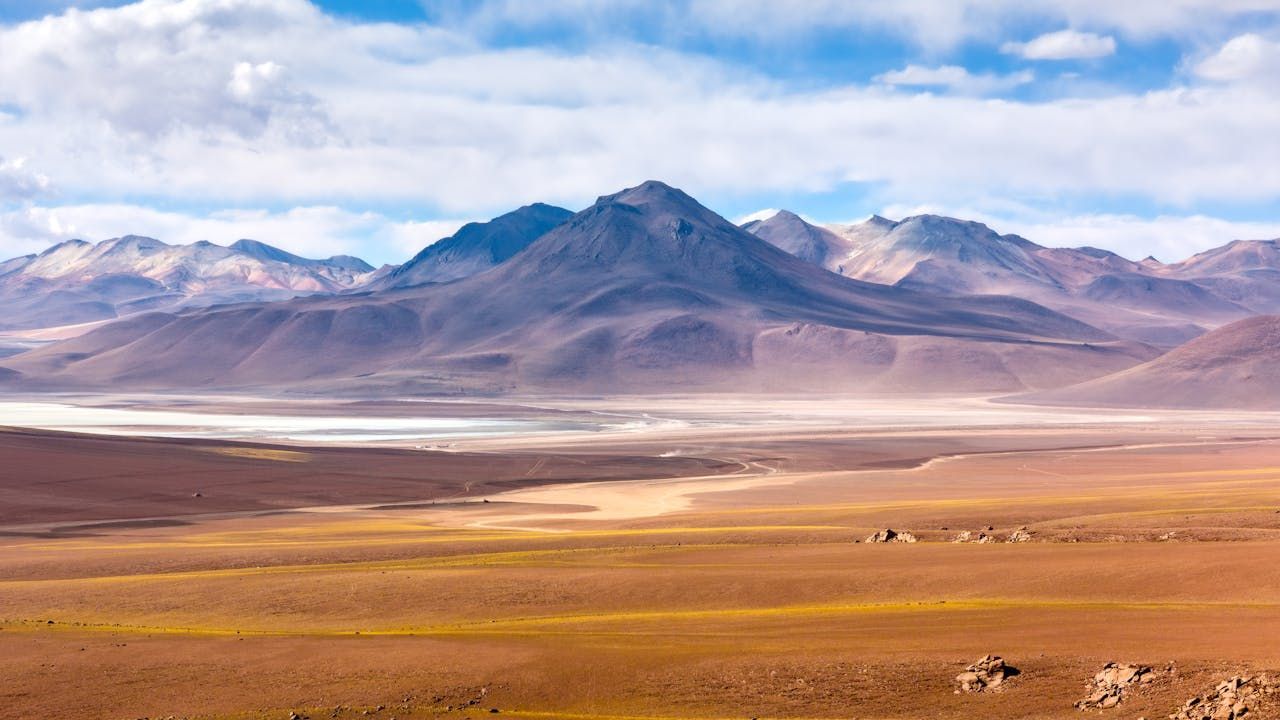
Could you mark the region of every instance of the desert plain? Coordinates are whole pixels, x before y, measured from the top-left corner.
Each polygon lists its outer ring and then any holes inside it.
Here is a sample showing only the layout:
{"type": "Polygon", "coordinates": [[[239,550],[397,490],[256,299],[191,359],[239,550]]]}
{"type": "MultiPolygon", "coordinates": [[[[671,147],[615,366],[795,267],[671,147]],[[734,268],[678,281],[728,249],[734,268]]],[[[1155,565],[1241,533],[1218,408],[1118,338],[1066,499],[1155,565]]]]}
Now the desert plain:
{"type": "MultiPolygon", "coordinates": [[[[574,419],[552,431],[483,433],[437,441],[325,442],[263,438],[160,437],[10,427],[0,436],[0,718],[581,718],[1164,718],[1228,677],[1280,671],[1280,416],[1267,413],[1057,410],[966,399],[725,398],[549,399],[518,408],[423,404],[414,413],[574,419]],[[1078,710],[1088,682],[1108,661],[1150,666],[1153,680],[1127,691],[1114,709],[1078,710]],[[959,693],[955,676],[987,653],[1000,656],[1019,672],[994,691],[959,693]],[[914,535],[915,543],[867,543],[868,536],[889,528],[914,535]]],[[[184,400],[189,412],[245,412],[269,405],[281,414],[403,415],[406,407],[184,400]]],[[[1251,706],[1249,717],[1277,717],[1275,705],[1251,706]]]]}

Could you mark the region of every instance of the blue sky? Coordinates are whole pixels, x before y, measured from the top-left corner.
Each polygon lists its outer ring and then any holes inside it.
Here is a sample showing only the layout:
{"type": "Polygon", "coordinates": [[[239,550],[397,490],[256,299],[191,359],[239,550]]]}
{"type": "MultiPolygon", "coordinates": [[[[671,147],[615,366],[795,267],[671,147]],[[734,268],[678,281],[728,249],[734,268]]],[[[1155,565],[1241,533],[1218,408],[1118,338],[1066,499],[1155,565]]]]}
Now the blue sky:
{"type": "Polygon", "coordinates": [[[894,4],[864,0],[681,0],[665,3],[636,0],[381,0],[146,0],[139,2],[0,1],[0,256],[32,252],[72,236],[96,240],[133,231],[176,242],[254,237],[305,254],[354,253],[376,262],[398,262],[468,219],[483,219],[536,199],[579,209],[601,195],[652,177],[679,185],[728,218],[781,206],[826,223],[933,211],[976,219],[1049,245],[1093,245],[1170,260],[1240,237],[1280,237],[1280,23],[1278,0],[914,0],[894,4]]]}

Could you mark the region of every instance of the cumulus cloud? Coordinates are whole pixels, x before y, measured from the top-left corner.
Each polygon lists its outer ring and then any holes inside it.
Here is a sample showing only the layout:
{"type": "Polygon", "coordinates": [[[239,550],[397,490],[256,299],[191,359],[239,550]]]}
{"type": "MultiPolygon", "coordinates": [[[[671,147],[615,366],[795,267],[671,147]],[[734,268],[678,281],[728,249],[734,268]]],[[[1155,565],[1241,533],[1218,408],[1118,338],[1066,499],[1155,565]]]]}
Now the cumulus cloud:
{"type": "Polygon", "coordinates": [[[0,30],[0,78],[0,103],[16,106],[31,116],[42,117],[87,113],[117,132],[150,141],[163,134],[184,129],[227,132],[249,138],[263,134],[272,116],[279,115],[287,133],[306,123],[323,125],[323,111],[313,96],[289,87],[285,70],[273,61],[270,37],[291,27],[324,24],[324,16],[304,0],[143,0],[132,5],[88,11],[73,10],[0,30]]]}
{"type": "Polygon", "coordinates": [[[781,209],[775,208],[765,208],[733,219],[734,224],[741,225],[755,221],[762,221],[770,219],[779,213],[781,209]]]}
{"type": "Polygon", "coordinates": [[[1049,193],[1091,191],[1133,193],[1171,201],[1280,192],[1280,165],[1271,138],[1280,107],[1263,93],[1234,88],[1180,88],[1143,94],[1041,102],[989,101],[965,96],[1027,79],[1025,75],[989,77],[954,68],[911,67],[881,78],[898,83],[936,82],[953,92],[918,96],[855,86],[816,91],[792,90],[757,75],[677,53],[621,46],[577,54],[540,50],[485,50],[429,29],[355,24],[323,16],[302,0],[180,0],[65,15],[0,31],[0,66],[15,86],[0,85],[0,100],[24,107],[21,119],[0,124],[0,147],[29,147],[47,174],[74,196],[103,191],[237,204],[401,202],[456,216],[473,216],[536,200],[580,204],[600,194],[653,176],[670,180],[696,191],[822,190],[847,181],[879,183],[953,195],[967,191],[1049,193]],[[311,126],[301,120],[314,107],[324,107],[324,124],[311,126]],[[1167,152],[1194,135],[1198,142],[1184,153],[1167,152]]]}
{"type": "Polygon", "coordinates": [[[1034,74],[1030,71],[1021,71],[1005,75],[986,73],[975,74],[960,66],[952,65],[929,67],[912,64],[898,70],[883,73],[875,77],[875,81],[892,86],[943,88],[962,94],[981,95],[1005,91],[1034,81],[1034,74]]]}
{"type": "Polygon", "coordinates": [[[458,219],[441,219],[439,220],[399,222],[389,225],[384,234],[389,245],[397,251],[401,260],[410,258],[426,247],[440,240],[451,236],[469,221],[458,219]]]}
{"type": "Polygon", "coordinates": [[[544,28],[555,25],[575,27],[594,36],[607,35],[631,37],[640,32],[655,37],[715,36],[767,40],[792,40],[809,33],[846,29],[869,29],[898,36],[933,50],[952,48],[967,40],[999,41],[1011,30],[1030,23],[1093,27],[1143,39],[1162,36],[1195,37],[1255,13],[1276,12],[1275,0],[1003,0],[809,0],[799,3],[784,3],[773,0],[676,0],[664,3],[623,0],[592,2],[585,0],[546,0],[534,4],[523,0],[477,0],[449,3],[425,2],[425,6],[437,9],[436,19],[474,32],[499,34],[513,27],[544,28]]]}
{"type": "Polygon", "coordinates": [[[1016,54],[1026,59],[1038,60],[1094,59],[1114,54],[1117,45],[1113,37],[1067,29],[1041,35],[1027,42],[1006,42],[1001,47],[1001,51],[1007,54],[1016,54]]]}
{"type": "Polygon", "coordinates": [[[26,158],[16,158],[8,161],[0,155],[0,203],[29,200],[50,191],[50,181],[45,175],[29,170],[26,158]]]}
{"type": "Polygon", "coordinates": [[[1246,33],[1233,38],[1227,42],[1216,52],[1197,63],[1194,67],[1195,74],[1205,79],[1222,82],[1263,82],[1273,86],[1280,75],[1280,41],[1271,40],[1255,33],[1246,33]]]}
{"type": "Polygon", "coordinates": [[[9,212],[7,242],[32,247],[75,230],[92,238],[137,231],[174,240],[256,235],[303,254],[354,251],[376,261],[402,259],[445,232],[445,227],[347,210],[322,217],[314,208],[394,207],[415,218],[484,218],[539,199],[580,208],[598,195],[651,178],[665,179],[699,196],[818,192],[854,182],[882,189],[886,196],[928,198],[955,206],[976,206],[994,197],[1025,199],[1095,194],[1124,195],[1189,206],[1204,200],[1270,199],[1280,195],[1279,101],[1266,83],[1208,82],[1230,74],[1211,64],[1188,84],[1146,92],[1019,100],[988,97],[1030,80],[1030,74],[978,74],[957,66],[918,63],[884,74],[877,83],[831,87],[795,86],[739,66],[623,38],[572,49],[489,47],[468,29],[516,13],[542,23],[557,13],[676,13],[653,22],[690,22],[708,32],[751,32],[712,22],[807,27],[829,12],[832,25],[871,24],[926,35],[954,26],[999,42],[1010,19],[1031,12],[1039,21],[1125,34],[1187,31],[1256,7],[1250,0],[1101,2],[824,2],[783,5],[775,2],[690,0],[650,11],[651,3],[461,3],[461,17],[442,26],[365,23],[325,15],[305,0],[146,0],[126,7],[79,11],[0,28],[0,109],[0,149],[20,148],[65,197],[102,200],[66,208],[33,207],[9,212]],[[300,207],[298,214],[139,217],[157,224],[114,222],[110,202],[135,197],[161,197],[167,207],[300,207]],[[32,223],[29,236],[12,229],[23,218],[32,223]]]}

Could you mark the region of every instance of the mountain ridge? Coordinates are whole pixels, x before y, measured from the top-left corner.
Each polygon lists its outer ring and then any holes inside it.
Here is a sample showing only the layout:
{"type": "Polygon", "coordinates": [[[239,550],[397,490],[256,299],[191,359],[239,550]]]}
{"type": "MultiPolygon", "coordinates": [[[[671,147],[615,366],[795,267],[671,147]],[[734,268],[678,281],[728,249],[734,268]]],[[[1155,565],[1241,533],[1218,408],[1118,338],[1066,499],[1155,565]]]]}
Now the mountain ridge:
{"type": "Polygon", "coordinates": [[[204,241],[183,245],[171,245],[151,237],[127,235],[94,243],[76,239],[60,242],[37,254],[15,258],[0,264],[0,301],[8,310],[0,329],[30,329],[108,320],[152,309],[256,300],[281,299],[302,293],[334,293],[357,286],[375,269],[357,258],[342,255],[313,261],[257,241],[243,240],[226,247],[204,241]]]}
{"type": "Polygon", "coordinates": [[[468,223],[451,236],[432,243],[373,285],[378,288],[406,287],[431,282],[446,282],[460,279],[484,271],[505,261],[572,215],[570,211],[543,203],[532,203],[484,222],[468,223]]]}
{"type": "MultiPolygon", "coordinates": [[[[1172,347],[1210,329],[1254,314],[1280,312],[1280,244],[1269,241],[1236,241],[1169,266],[1149,258],[1137,263],[1100,248],[1048,248],[1016,235],[1001,235],[982,223],[934,215],[915,215],[896,222],[877,216],[858,224],[825,226],[845,242],[844,253],[826,256],[817,264],[851,277],[948,295],[1007,294],[1031,300],[1129,339],[1172,347]]],[[[788,223],[751,223],[746,229],[754,232],[785,249],[803,246],[819,228],[791,215],[788,223]]],[[[820,253],[800,253],[816,262],[820,253]]]]}

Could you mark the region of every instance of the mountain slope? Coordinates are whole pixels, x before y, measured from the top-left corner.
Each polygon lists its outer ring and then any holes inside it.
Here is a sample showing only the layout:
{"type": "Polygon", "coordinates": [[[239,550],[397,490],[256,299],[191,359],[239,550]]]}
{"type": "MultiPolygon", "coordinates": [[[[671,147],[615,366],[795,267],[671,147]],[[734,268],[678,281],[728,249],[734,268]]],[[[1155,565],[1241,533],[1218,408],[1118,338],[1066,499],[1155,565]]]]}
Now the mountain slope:
{"type": "Polygon", "coordinates": [[[5,362],[31,383],[105,383],[134,386],[300,386],[425,392],[556,388],[580,391],[633,391],[760,388],[902,390],[947,375],[938,368],[991,365],[991,372],[955,376],[950,390],[1044,388],[1109,372],[1151,357],[1146,347],[1113,343],[1099,330],[1031,303],[1010,298],[943,298],[843,278],[791,256],[731,224],[681,192],[655,181],[601,198],[494,269],[453,282],[333,297],[316,297],[171,314],[150,313],[5,362]]]}
{"type": "Polygon", "coordinates": [[[1280,410],[1280,316],[1257,316],[1233,323],[1199,337],[1149,362],[1118,373],[1076,385],[1021,397],[1016,399],[1038,403],[1095,406],[1212,408],[1263,410],[1280,410]]]}
{"type": "Polygon", "coordinates": [[[835,272],[840,273],[840,263],[853,247],[849,242],[827,229],[807,222],[791,211],[781,210],[767,218],[748,222],[742,225],[742,229],[801,259],[835,272]]]}
{"type": "Polygon", "coordinates": [[[483,223],[469,223],[452,236],[428,246],[407,262],[394,270],[374,286],[381,288],[406,287],[434,282],[447,282],[485,271],[505,261],[553,228],[567,220],[573,214],[565,209],[536,202],[483,223]]]}
{"type": "Polygon", "coordinates": [[[110,319],[152,309],[208,305],[237,301],[282,299],[301,294],[337,292],[360,284],[373,268],[357,258],[342,256],[321,260],[306,259],[256,241],[242,240],[227,248],[203,241],[188,245],[170,245],[151,238],[128,236],[93,244],[79,240],[66,241],[33,256],[20,257],[0,265],[0,306],[6,311],[0,321],[0,329],[30,329],[110,319]]]}

